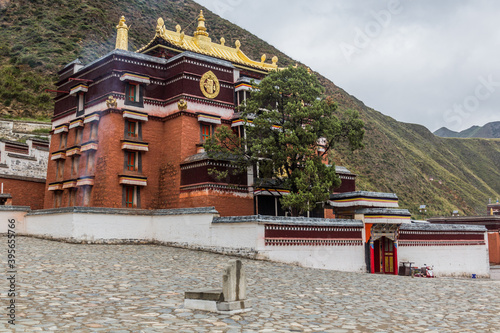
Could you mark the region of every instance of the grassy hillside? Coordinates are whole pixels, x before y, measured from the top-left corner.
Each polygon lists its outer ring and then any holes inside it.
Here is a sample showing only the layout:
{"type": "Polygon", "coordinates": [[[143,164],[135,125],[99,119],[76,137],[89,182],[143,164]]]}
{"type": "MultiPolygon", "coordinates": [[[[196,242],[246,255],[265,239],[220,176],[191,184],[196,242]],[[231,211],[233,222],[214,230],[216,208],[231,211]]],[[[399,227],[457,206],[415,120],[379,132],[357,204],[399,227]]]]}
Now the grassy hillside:
{"type": "MultiPolygon", "coordinates": [[[[125,16],[130,27],[129,50],[139,49],[154,36],[157,17],[163,17],[167,28],[173,30],[178,23],[190,36],[196,25],[196,20],[199,10],[204,8],[190,0],[131,0],[126,2],[115,0],[0,0],[0,116],[25,117],[49,120],[53,105],[51,95],[44,92],[45,88],[54,88],[55,74],[62,66],[79,57],[86,63],[114,49],[115,27],[121,15],[125,16]]],[[[425,203],[429,208],[429,215],[448,215],[457,209],[466,214],[484,214],[487,198],[500,197],[500,140],[438,138],[422,126],[402,123],[371,109],[324,77],[320,77],[329,94],[333,95],[340,108],[352,108],[359,111],[366,124],[365,149],[354,153],[340,150],[335,155],[336,160],[358,174],[358,188],[364,190],[396,192],[401,199],[401,206],[409,208],[419,219],[418,206],[425,203]]],[[[278,55],[280,67],[296,62],[247,31],[204,10],[210,36],[214,39],[225,38],[228,45],[239,39],[242,44],[242,50],[253,59],[259,59],[263,52],[269,58],[278,55]]]]}

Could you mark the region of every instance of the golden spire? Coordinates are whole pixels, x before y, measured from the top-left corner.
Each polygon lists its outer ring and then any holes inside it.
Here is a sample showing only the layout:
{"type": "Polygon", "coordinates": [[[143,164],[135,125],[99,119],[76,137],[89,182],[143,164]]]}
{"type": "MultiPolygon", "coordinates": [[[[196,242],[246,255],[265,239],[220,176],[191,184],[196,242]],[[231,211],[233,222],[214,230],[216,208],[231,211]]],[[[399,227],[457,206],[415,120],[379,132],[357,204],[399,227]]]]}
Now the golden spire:
{"type": "Polygon", "coordinates": [[[117,31],[117,33],[116,44],[115,49],[128,50],[128,32],[129,28],[125,23],[125,17],[121,16],[119,23],[116,27],[117,31]]]}
{"type": "Polygon", "coordinates": [[[198,25],[197,29],[194,33],[194,36],[200,36],[200,35],[208,37],[210,35],[205,31],[207,30],[205,26],[205,19],[203,15],[203,10],[200,10],[200,13],[198,19],[198,25]]]}

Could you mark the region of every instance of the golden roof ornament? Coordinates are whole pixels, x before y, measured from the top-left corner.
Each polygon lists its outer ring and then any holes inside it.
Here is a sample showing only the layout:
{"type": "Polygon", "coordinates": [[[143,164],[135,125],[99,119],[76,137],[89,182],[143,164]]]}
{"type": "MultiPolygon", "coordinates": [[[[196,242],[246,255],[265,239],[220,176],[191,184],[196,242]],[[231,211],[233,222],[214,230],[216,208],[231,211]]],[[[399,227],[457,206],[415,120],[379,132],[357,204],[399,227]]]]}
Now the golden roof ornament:
{"type": "Polygon", "coordinates": [[[157,21],[157,25],[156,30],[157,35],[161,35],[165,29],[164,22],[165,21],[161,18],[160,17],[157,21]]]}
{"type": "Polygon", "coordinates": [[[115,49],[128,50],[128,32],[129,28],[125,23],[125,17],[121,16],[119,23],[116,27],[117,31],[117,33],[116,44],[115,49]]]}
{"type": "Polygon", "coordinates": [[[266,54],[263,54],[261,57],[261,62],[264,63],[266,59],[266,54]]]}
{"type": "Polygon", "coordinates": [[[203,15],[203,10],[200,10],[200,13],[198,19],[198,25],[197,29],[194,33],[194,36],[204,36],[208,37],[209,35],[206,30],[207,30],[205,26],[205,19],[203,15]]]}
{"type": "Polygon", "coordinates": [[[161,39],[181,52],[184,51],[189,51],[232,62],[232,63],[265,71],[269,71],[278,69],[277,61],[277,57],[272,57],[272,63],[267,63],[264,61],[252,60],[240,49],[241,43],[238,39],[233,46],[226,45],[226,40],[223,38],[214,42],[210,38],[205,25],[205,20],[202,10],[197,18],[198,26],[193,36],[186,35],[179,25],[172,31],[165,28],[163,19],[158,19],[158,24],[156,28],[156,35],[150,42],[136,52],[147,54],[152,50],[159,47],[164,47],[162,43],[158,43],[158,39],[161,39]]]}

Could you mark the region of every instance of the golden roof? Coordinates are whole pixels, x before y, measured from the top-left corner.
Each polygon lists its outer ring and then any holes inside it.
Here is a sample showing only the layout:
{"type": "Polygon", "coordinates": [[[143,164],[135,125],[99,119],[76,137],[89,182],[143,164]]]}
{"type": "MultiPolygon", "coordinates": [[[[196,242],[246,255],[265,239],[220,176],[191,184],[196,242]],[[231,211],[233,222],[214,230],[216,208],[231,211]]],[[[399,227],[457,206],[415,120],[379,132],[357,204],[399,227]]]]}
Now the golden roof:
{"type": "Polygon", "coordinates": [[[203,15],[203,11],[200,11],[197,30],[194,32],[194,36],[186,36],[179,25],[176,26],[176,31],[171,31],[166,29],[162,18],[158,18],[155,38],[149,43],[136,52],[146,52],[157,38],[161,38],[173,45],[181,49],[229,61],[235,64],[239,64],[268,71],[278,69],[277,63],[278,59],[275,55],[272,59],[272,63],[265,63],[266,56],[262,55],[260,62],[252,60],[245,55],[240,49],[241,45],[240,41],[236,39],[235,48],[225,45],[225,40],[222,36],[220,40],[220,44],[212,42],[206,30],[205,23],[205,19],[203,15]]]}

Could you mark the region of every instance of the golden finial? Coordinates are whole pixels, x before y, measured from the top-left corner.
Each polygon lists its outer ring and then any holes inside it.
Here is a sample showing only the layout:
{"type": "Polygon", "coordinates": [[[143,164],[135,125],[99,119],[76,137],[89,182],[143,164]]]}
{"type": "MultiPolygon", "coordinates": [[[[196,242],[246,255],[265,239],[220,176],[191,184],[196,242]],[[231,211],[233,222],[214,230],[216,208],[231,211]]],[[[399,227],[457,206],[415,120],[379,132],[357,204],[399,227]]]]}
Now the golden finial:
{"type": "Polygon", "coordinates": [[[164,25],[164,21],[161,17],[159,18],[158,18],[157,22],[156,31],[159,32],[160,32],[164,25]]]}
{"type": "Polygon", "coordinates": [[[181,32],[181,27],[178,23],[175,28],[176,28],[176,32],[179,33],[181,32]]]}
{"type": "Polygon", "coordinates": [[[184,31],[183,30],[180,35],[180,41],[183,42],[185,35],[184,31]]]}
{"type": "Polygon", "coordinates": [[[242,43],[238,40],[235,41],[236,50],[239,51],[241,44],[242,43]]]}
{"type": "Polygon", "coordinates": [[[198,36],[200,35],[208,37],[210,35],[205,31],[207,30],[205,26],[205,19],[203,15],[203,10],[200,10],[200,13],[198,19],[198,25],[197,29],[194,33],[194,36],[198,36]]]}
{"type": "Polygon", "coordinates": [[[128,50],[128,32],[129,28],[125,23],[125,17],[121,16],[119,23],[116,27],[117,31],[117,33],[116,44],[115,49],[128,50]]]}
{"type": "Polygon", "coordinates": [[[294,64],[293,68],[298,68],[298,64],[296,62],[295,65],[294,64]]]}
{"type": "Polygon", "coordinates": [[[187,102],[183,99],[182,98],[178,101],[177,106],[178,104],[178,109],[179,111],[183,111],[187,109],[187,102]]]}
{"type": "Polygon", "coordinates": [[[266,58],[266,56],[264,53],[261,57],[261,61],[262,63],[265,62],[266,58]]]}
{"type": "Polygon", "coordinates": [[[223,37],[221,37],[220,42],[223,47],[225,44],[225,38],[223,37]]]}
{"type": "Polygon", "coordinates": [[[275,55],[272,59],[272,64],[275,65],[276,65],[278,61],[278,57],[276,56],[275,55]]]}
{"type": "Polygon", "coordinates": [[[307,69],[308,74],[311,74],[312,72],[310,68],[308,66],[307,69]]]}

